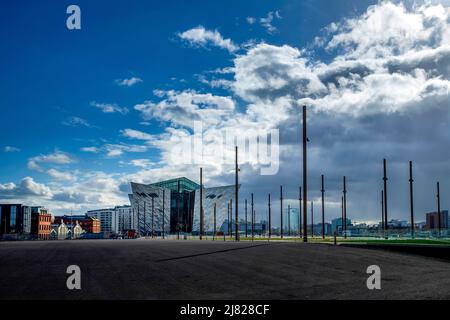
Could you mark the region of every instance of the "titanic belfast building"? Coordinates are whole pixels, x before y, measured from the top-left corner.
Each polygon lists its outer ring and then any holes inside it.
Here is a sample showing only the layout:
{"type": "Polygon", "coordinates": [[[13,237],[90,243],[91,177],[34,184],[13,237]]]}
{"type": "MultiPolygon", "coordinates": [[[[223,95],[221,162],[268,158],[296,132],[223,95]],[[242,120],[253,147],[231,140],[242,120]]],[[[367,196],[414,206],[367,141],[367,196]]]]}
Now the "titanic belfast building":
{"type": "MultiPolygon", "coordinates": [[[[200,228],[200,185],[184,177],[148,184],[142,184],[131,182],[132,195],[130,193],[130,200],[133,212],[138,222],[138,230],[141,235],[161,235],[163,231],[167,234],[180,232],[187,233],[198,233],[200,228]]],[[[214,231],[214,207],[216,207],[216,227],[218,231],[223,222],[228,221],[228,216],[229,212],[228,207],[230,203],[234,207],[235,199],[235,185],[221,187],[203,188],[202,196],[203,200],[204,222],[204,230],[206,234],[214,231]]]]}

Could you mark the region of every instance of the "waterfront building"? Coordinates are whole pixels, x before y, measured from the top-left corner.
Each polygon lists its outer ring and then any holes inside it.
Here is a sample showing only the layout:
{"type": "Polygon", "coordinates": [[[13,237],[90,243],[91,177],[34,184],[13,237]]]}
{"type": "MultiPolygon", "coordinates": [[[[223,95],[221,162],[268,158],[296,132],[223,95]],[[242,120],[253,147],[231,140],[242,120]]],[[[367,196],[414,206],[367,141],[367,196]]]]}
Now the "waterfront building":
{"type": "MultiPolygon", "coordinates": [[[[198,233],[200,229],[200,185],[184,177],[168,180],[149,184],[131,183],[132,195],[130,199],[134,214],[137,218],[138,229],[140,234],[148,235],[153,233],[160,236],[164,227],[164,232],[169,233],[183,232],[192,233],[198,233]]],[[[235,194],[235,185],[207,188],[203,187],[202,193],[203,201],[203,229],[205,233],[212,233],[214,229],[214,204],[216,207],[216,221],[217,229],[221,226],[228,217],[228,206],[231,201],[234,208],[235,194]]]]}

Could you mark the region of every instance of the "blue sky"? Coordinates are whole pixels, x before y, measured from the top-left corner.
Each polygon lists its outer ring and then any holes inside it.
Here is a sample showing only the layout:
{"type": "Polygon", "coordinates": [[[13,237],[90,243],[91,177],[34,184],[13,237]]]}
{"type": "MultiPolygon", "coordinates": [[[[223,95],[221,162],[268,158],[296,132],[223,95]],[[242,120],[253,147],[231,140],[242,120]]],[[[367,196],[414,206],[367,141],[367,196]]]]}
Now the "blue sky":
{"type": "MultiPolygon", "coordinates": [[[[350,1],[337,5],[332,5],[327,1],[312,2],[228,1],[224,2],[196,1],[188,3],[181,1],[77,1],[82,11],[82,30],[70,32],[65,26],[67,2],[45,2],[19,1],[3,5],[0,15],[2,35],[6,50],[2,50],[2,72],[0,83],[3,90],[0,100],[5,118],[10,120],[5,123],[2,138],[4,144],[16,146],[22,150],[21,154],[2,155],[0,174],[4,180],[17,180],[30,172],[25,168],[28,158],[41,153],[49,153],[58,148],[84,158],[78,149],[102,138],[115,144],[123,139],[117,135],[120,129],[131,126],[139,126],[140,115],[134,111],[124,116],[120,114],[105,114],[89,105],[92,101],[114,104],[129,108],[147,98],[153,89],[184,88],[202,88],[193,75],[230,65],[230,55],[218,49],[193,50],[176,39],[176,33],[201,25],[210,29],[216,29],[239,44],[251,38],[265,39],[275,44],[305,45],[313,39],[321,28],[351,12],[364,10],[366,5],[358,2],[359,7],[350,1]],[[280,32],[270,36],[262,26],[249,26],[246,22],[246,16],[263,17],[275,9],[283,13],[283,18],[275,23],[280,32]],[[129,88],[117,86],[114,80],[141,77],[145,82],[129,88]],[[89,122],[93,127],[68,127],[62,124],[71,117],[79,117],[89,122]],[[17,122],[27,122],[26,127],[18,130],[17,122]],[[181,78],[187,82],[180,83],[181,78]]],[[[82,169],[91,169],[99,166],[113,170],[118,166],[115,160],[95,159],[96,163],[80,161],[78,165],[82,169]]],[[[144,128],[150,133],[159,132],[161,128],[157,121],[144,128]]],[[[144,155],[151,158],[158,155],[151,151],[144,155]]]]}
{"type": "MultiPolygon", "coordinates": [[[[189,125],[172,120],[174,109],[167,109],[171,93],[176,105],[177,94],[184,92],[230,98],[236,111],[214,124],[222,128],[232,118],[256,108],[258,112],[280,114],[280,119],[271,123],[261,120],[265,128],[287,128],[280,132],[283,158],[297,157],[295,139],[298,128],[293,124],[292,109],[295,100],[311,104],[322,118],[312,116],[317,123],[316,156],[329,149],[330,140],[346,139],[355,154],[354,158],[334,151],[333,156],[319,157],[311,179],[315,178],[323,168],[328,170],[335,195],[330,201],[330,210],[337,208],[340,173],[325,158],[348,167],[346,173],[362,193],[371,188],[378,193],[378,181],[364,184],[359,173],[368,169],[356,166],[367,157],[367,142],[363,135],[377,126],[387,129],[374,131],[378,139],[373,146],[385,140],[392,146],[371,155],[377,165],[385,155],[394,160],[394,166],[413,158],[415,147],[423,154],[444,148],[449,136],[440,134],[448,122],[434,128],[430,134],[439,137],[433,146],[413,146],[414,137],[404,138],[400,123],[408,116],[417,127],[414,132],[430,131],[424,120],[431,125],[436,115],[449,114],[443,106],[432,115],[425,110],[417,111],[415,107],[423,102],[399,95],[394,97],[380,95],[361,98],[368,90],[359,88],[362,95],[347,97],[347,88],[339,93],[342,109],[322,106],[324,102],[334,100],[333,91],[322,75],[318,76],[329,92],[323,95],[323,88],[311,93],[288,92],[284,97],[273,96],[273,88],[258,87],[256,91],[265,93],[257,98],[240,79],[261,69],[238,69],[238,62],[247,67],[266,53],[269,70],[280,62],[292,68],[292,73],[303,73],[296,64],[306,60],[305,78],[309,81],[326,66],[331,69],[333,61],[379,63],[430,50],[444,49],[445,31],[431,30],[427,19],[439,19],[439,9],[429,10],[435,17],[407,2],[404,6],[397,2],[391,6],[381,3],[371,12],[366,10],[376,1],[75,1],[17,1],[0,4],[0,34],[4,48],[1,52],[0,99],[3,120],[0,141],[0,199],[45,204],[59,214],[71,208],[79,210],[125,203],[129,180],[153,181],[163,175],[183,173],[196,180],[197,167],[182,168],[167,162],[160,154],[169,149],[167,128],[190,130],[189,125]],[[364,30],[369,19],[380,14],[386,17],[398,14],[417,27],[417,37],[399,32],[390,19],[380,21],[395,43],[405,43],[393,49],[385,38],[366,43],[354,30],[364,30]],[[232,51],[209,40],[203,43],[191,38],[183,38],[181,34],[199,26],[238,48],[232,51]],[[76,3],[81,9],[81,30],[67,30],[66,25],[66,7],[76,3]],[[334,126],[341,124],[346,114],[353,122],[343,125],[348,136],[340,136],[334,126]],[[127,129],[151,135],[153,140],[139,138],[123,132],[127,129]],[[405,149],[405,158],[398,157],[398,145],[404,145],[405,139],[410,142],[405,149]],[[373,99],[388,100],[394,110],[375,103],[373,99]],[[210,71],[233,66],[234,71],[224,74],[210,71]],[[229,81],[227,85],[211,85],[213,78],[229,81]],[[436,43],[430,32],[440,32],[441,41],[436,43]],[[361,110],[353,107],[354,99],[361,99],[361,110]],[[127,86],[120,82],[132,79],[137,83],[127,86]],[[151,110],[160,102],[160,113],[151,110]],[[326,47],[334,38],[337,44],[326,47]],[[154,90],[165,92],[160,97],[154,90]],[[414,15],[423,18],[419,23],[414,15]]],[[[375,67],[368,73],[394,77],[378,81],[411,84],[411,92],[437,87],[439,106],[450,99],[446,87],[449,74],[438,66],[417,66],[412,69],[388,72],[375,67]],[[395,76],[411,75],[396,81],[395,76]]],[[[263,194],[276,191],[277,187],[260,189],[260,185],[292,185],[290,195],[294,200],[300,179],[291,181],[288,164],[274,177],[250,178],[250,173],[258,169],[250,165],[247,185],[243,186],[244,194],[256,190],[263,194]]],[[[447,156],[418,158],[428,185],[449,172],[447,156]]],[[[353,199],[352,208],[365,220],[376,220],[377,201],[374,197],[370,202],[353,199]]],[[[209,183],[232,183],[226,166],[219,168],[212,166],[209,183]]],[[[400,194],[398,202],[393,201],[394,211],[401,219],[407,217],[407,207],[401,204],[405,196],[400,194]]],[[[343,70],[347,87],[354,74],[368,74],[345,66],[343,70]]],[[[292,75],[290,70],[286,77],[298,85],[293,89],[286,85],[286,90],[298,90],[303,76],[292,75]]],[[[428,7],[444,9],[444,14],[448,14],[448,3],[436,1],[428,7]]],[[[363,83],[377,90],[387,90],[371,78],[363,83]]],[[[434,210],[431,201],[420,209],[434,210]]],[[[248,118],[258,125],[261,115],[248,118]]],[[[209,102],[199,108],[210,108],[209,102]]]]}

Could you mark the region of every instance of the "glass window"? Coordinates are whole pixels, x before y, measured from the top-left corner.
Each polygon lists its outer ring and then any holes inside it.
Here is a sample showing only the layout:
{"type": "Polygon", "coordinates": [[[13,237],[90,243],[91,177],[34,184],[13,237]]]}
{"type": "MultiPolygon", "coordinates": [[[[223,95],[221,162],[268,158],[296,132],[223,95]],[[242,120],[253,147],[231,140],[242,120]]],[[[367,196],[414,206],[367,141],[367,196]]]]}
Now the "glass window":
{"type": "Polygon", "coordinates": [[[10,221],[10,228],[12,228],[12,229],[16,227],[17,210],[17,207],[15,206],[11,206],[10,221]]]}

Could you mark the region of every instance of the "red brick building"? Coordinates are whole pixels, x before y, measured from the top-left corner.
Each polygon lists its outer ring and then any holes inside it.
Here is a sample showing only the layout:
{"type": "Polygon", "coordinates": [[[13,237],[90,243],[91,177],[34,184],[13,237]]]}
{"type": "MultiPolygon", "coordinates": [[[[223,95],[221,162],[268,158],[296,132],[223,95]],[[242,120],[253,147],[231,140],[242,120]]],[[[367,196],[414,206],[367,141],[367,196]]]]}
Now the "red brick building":
{"type": "MultiPolygon", "coordinates": [[[[426,228],[429,230],[433,230],[438,228],[439,226],[439,216],[437,212],[431,212],[426,214],[426,228]]],[[[441,229],[448,229],[449,225],[448,226],[449,219],[448,210],[441,210],[440,214],[441,222],[441,229]]]]}
{"type": "Polygon", "coordinates": [[[86,233],[95,233],[93,234],[101,233],[101,229],[100,220],[96,218],[85,215],[63,215],[65,216],[55,217],[55,223],[60,224],[62,220],[66,225],[70,226],[75,223],[78,222],[79,224],[86,233]]]}
{"type": "Polygon", "coordinates": [[[43,208],[39,208],[39,209],[31,213],[31,235],[35,236],[36,238],[46,240],[50,239],[51,226],[52,222],[52,215],[48,211],[48,210],[43,208]]]}

